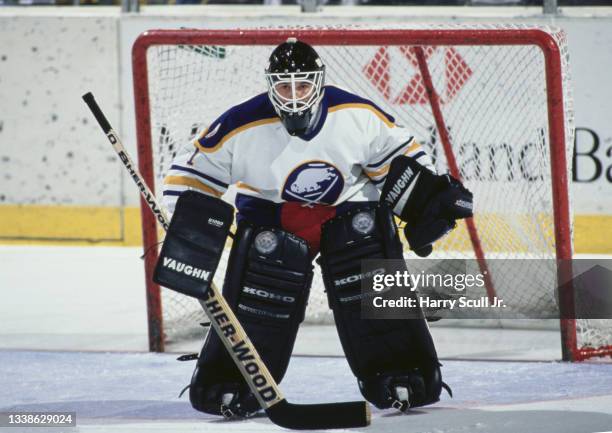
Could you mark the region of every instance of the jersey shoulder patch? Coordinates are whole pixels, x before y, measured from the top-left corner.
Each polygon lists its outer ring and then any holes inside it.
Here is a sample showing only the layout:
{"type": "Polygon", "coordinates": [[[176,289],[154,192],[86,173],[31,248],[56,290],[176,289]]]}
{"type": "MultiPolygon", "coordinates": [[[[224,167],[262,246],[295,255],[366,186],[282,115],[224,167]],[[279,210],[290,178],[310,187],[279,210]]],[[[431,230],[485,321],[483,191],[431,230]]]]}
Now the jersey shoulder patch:
{"type": "Polygon", "coordinates": [[[230,108],[209,125],[209,126],[194,143],[202,152],[212,152],[220,148],[225,142],[236,134],[247,129],[261,125],[280,121],[266,93],[262,93],[241,103],[230,108]]]}
{"type": "Polygon", "coordinates": [[[387,113],[372,101],[366,98],[357,95],[339,87],[329,85],[325,87],[325,96],[327,103],[328,111],[332,112],[340,110],[355,108],[365,108],[371,110],[382,120],[389,124],[394,124],[395,120],[394,117],[387,113]]]}

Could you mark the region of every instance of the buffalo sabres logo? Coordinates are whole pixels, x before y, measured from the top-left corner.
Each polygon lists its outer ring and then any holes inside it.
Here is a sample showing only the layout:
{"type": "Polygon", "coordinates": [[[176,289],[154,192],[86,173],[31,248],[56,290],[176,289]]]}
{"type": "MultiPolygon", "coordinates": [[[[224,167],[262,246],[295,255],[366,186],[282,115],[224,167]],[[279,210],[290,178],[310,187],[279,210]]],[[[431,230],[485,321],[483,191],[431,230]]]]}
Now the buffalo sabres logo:
{"type": "Polygon", "coordinates": [[[302,164],[293,170],[289,175],[283,187],[282,198],[287,201],[294,201],[303,202],[307,204],[315,204],[332,205],[338,198],[343,189],[344,183],[343,177],[338,169],[330,164],[322,161],[315,161],[302,164]]]}

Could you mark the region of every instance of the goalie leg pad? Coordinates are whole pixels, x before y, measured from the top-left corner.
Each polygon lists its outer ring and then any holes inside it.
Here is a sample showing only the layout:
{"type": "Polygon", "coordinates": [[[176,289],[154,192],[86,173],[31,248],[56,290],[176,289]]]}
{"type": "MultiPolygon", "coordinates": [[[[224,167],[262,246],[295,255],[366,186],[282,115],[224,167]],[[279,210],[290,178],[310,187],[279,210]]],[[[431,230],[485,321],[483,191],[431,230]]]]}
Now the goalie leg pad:
{"type": "MultiPolygon", "coordinates": [[[[304,319],[305,309],[313,274],[307,242],[283,230],[275,228],[256,227],[246,222],[240,222],[230,254],[223,290],[224,296],[277,383],[281,381],[287,368],[299,325],[304,319]]],[[[216,334],[211,332],[207,337],[193,375],[190,390],[190,399],[194,408],[208,413],[221,414],[225,411],[240,415],[258,410],[259,406],[216,334]]]]}
{"type": "Polygon", "coordinates": [[[233,207],[222,200],[193,191],[186,191],[180,195],[162,247],[152,280],[164,286],[184,294],[197,298],[204,299],[220,260],[233,218],[233,207]]]}
{"type": "MultiPolygon", "coordinates": [[[[370,204],[337,217],[324,224],[320,263],[330,306],[333,312],[341,343],[349,364],[358,380],[363,396],[380,408],[391,407],[399,396],[392,388],[396,385],[406,386],[411,392],[410,401],[406,400],[405,405],[417,406],[437,401],[441,390],[441,379],[436,351],[425,319],[392,320],[388,319],[361,319],[361,280],[366,277],[362,273],[360,260],[375,259],[403,259],[402,248],[392,214],[388,207],[370,204]],[[419,389],[418,383],[424,383],[419,389]]],[[[407,270],[402,260],[403,270],[394,267],[392,271],[407,270]]]]}

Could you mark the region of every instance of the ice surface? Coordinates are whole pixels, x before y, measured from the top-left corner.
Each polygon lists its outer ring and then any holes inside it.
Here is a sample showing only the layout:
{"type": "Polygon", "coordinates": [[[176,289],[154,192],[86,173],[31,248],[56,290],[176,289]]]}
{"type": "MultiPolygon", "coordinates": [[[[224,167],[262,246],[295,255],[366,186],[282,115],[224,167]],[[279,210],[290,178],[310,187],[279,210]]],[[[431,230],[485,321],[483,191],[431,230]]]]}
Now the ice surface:
{"type": "MultiPolygon", "coordinates": [[[[245,421],[229,422],[192,410],[187,397],[178,398],[179,391],[189,380],[195,362],[178,362],[175,355],[143,353],[95,353],[16,351],[0,351],[0,411],[76,411],[79,431],[113,432],[136,431],[174,432],[199,431],[280,431],[264,416],[245,421]]],[[[373,412],[372,431],[452,433],[459,432],[594,432],[612,430],[612,364],[568,364],[560,363],[447,361],[443,368],[444,378],[454,390],[453,400],[444,393],[439,404],[413,410],[407,416],[391,410],[373,412]]],[[[299,403],[352,400],[361,398],[345,359],[333,357],[294,357],[281,387],[289,401],[299,403]]]]}
{"type": "MultiPolygon", "coordinates": [[[[0,303],[0,315],[3,325],[0,329],[0,348],[16,349],[142,351],[147,351],[147,328],[143,261],[139,258],[142,253],[141,248],[112,247],[0,246],[0,287],[5,295],[0,303]]],[[[442,358],[555,360],[561,357],[558,321],[553,321],[553,328],[536,333],[524,330],[480,329],[459,328],[442,321],[431,327],[439,354],[442,358]]],[[[336,332],[331,327],[301,326],[294,354],[343,355],[336,332]]],[[[167,348],[174,351],[197,351],[201,345],[202,337],[194,341],[181,341],[167,348]]]]}
{"type": "MultiPolygon", "coordinates": [[[[139,248],[47,247],[0,247],[0,411],[76,411],[77,431],[106,433],[135,432],[173,433],[235,431],[253,432],[282,431],[264,416],[238,422],[230,422],[194,411],[185,396],[179,400],[178,393],[189,381],[195,362],[176,362],[176,355],[147,353],[144,281],[139,248]]],[[[522,330],[460,329],[433,327],[432,332],[444,361],[443,376],[455,392],[453,400],[444,394],[439,404],[413,410],[407,415],[374,409],[372,427],[359,431],[417,433],[576,433],[612,431],[612,363],[568,364],[553,362],[525,362],[526,359],[559,359],[559,333],[552,328],[537,332],[522,330]],[[522,360],[513,362],[490,361],[493,359],[522,360]]],[[[293,357],[281,387],[289,401],[296,403],[331,402],[362,399],[345,359],[338,357],[293,357]]],[[[304,327],[300,332],[296,353],[337,355],[341,354],[336,333],[328,328],[304,327]]],[[[179,351],[199,350],[202,338],[174,348],[179,351]]],[[[27,431],[15,428],[0,429],[9,433],[27,431]]],[[[28,431],[42,433],[46,429],[36,428],[28,431]]],[[[49,429],[54,432],[71,430],[49,429]]]]}

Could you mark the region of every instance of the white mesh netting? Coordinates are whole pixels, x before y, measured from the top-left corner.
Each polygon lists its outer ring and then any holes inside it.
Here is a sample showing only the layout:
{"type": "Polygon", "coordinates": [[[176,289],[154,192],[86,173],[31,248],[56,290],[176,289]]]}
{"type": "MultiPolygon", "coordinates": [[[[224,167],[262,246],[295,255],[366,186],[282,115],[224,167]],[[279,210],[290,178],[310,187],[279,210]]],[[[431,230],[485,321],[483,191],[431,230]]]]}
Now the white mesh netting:
{"type": "MultiPolygon", "coordinates": [[[[453,150],[465,184],[475,195],[475,224],[486,258],[555,258],[555,245],[547,93],[543,52],[535,45],[489,45],[490,41],[469,45],[423,46],[428,68],[440,98],[442,113],[450,133],[453,150]]],[[[234,104],[266,90],[263,72],[273,45],[154,45],[148,49],[147,55],[155,179],[159,196],[161,182],[178,147],[190,142],[220,114],[234,104]]],[[[327,68],[326,83],[340,86],[370,99],[395,117],[398,123],[409,128],[434,158],[439,173],[448,170],[425,87],[410,42],[399,38],[386,46],[376,45],[351,46],[333,45],[316,47],[327,68]]],[[[529,272],[516,276],[497,268],[492,278],[497,294],[527,310],[555,312],[557,308],[554,296],[555,267],[538,261],[529,272]]],[[[195,328],[205,318],[195,301],[162,288],[165,333],[169,336],[195,328]]],[[[554,152],[565,152],[569,161],[573,139],[573,114],[567,63],[567,46],[563,32],[552,29],[544,29],[554,36],[561,50],[566,146],[552,147],[554,152]]],[[[461,225],[435,248],[442,257],[475,257],[465,224],[461,225]]],[[[307,312],[307,322],[332,322],[319,273],[316,274],[307,312]]],[[[609,335],[601,330],[604,323],[583,320],[578,326],[579,345],[609,345],[609,335]]],[[[528,29],[524,27],[479,26],[483,30],[528,29]]],[[[220,287],[225,266],[223,262],[215,276],[220,287]]],[[[467,28],[459,26],[437,26],[438,31],[467,28]]]]}

